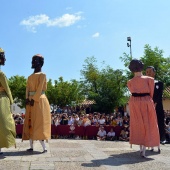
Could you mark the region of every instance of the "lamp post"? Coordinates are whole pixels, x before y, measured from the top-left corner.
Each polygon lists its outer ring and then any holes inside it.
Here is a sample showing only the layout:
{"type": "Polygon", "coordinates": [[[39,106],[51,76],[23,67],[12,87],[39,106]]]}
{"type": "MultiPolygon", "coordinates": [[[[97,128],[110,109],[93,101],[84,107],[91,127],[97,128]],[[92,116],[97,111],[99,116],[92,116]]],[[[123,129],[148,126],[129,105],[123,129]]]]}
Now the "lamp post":
{"type": "Polygon", "coordinates": [[[128,42],[127,43],[127,47],[130,47],[130,55],[132,58],[132,54],[131,41],[131,37],[127,37],[127,41],[130,41],[128,42]]]}

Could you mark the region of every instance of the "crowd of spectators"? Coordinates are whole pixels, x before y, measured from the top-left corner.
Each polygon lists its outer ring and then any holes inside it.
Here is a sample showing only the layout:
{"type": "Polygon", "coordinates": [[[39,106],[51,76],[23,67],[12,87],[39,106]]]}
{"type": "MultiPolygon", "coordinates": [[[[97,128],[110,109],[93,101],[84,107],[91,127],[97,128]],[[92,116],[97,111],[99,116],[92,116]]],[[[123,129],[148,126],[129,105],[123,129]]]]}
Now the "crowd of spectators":
{"type": "MultiPolygon", "coordinates": [[[[56,126],[61,125],[63,125],[86,126],[84,127],[91,125],[100,127],[96,137],[97,140],[112,140],[129,141],[129,136],[130,132],[129,130],[130,120],[130,116],[126,112],[122,113],[120,112],[116,112],[108,114],[96,112],[91,112],[90,107],[86,107],[82,106],[83,107],[65,107],[61,109],[59,106],[56,110],[51,113],[51,124],[56,126]],[[112,128],[107,134],[103,126],[114,126],[112,127],[121,126],[122,130],[118,139],[116,138],[115,133],[112,128]]],[[[22,124],[24,123],[24,119],[25,113],[20,113],[22,114],[16,113],[18,114],[13,114],[13,117],[15,121],[16,125],[18,124],[22,124]]],[[[170,117],[166,117],[165,119],[165,123],[166,137],[167,141],[170,141],[170,117]]]]}

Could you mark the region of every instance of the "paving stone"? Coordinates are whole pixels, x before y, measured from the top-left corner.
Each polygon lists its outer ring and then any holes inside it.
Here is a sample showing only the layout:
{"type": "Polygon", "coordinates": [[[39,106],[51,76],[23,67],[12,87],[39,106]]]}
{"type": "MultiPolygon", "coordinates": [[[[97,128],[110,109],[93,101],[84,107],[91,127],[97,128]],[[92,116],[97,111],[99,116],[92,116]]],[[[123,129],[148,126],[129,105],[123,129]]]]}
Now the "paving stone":
{"type": "Polygon", "coordinates": [[[116,169],[125,170],[158,170],[169,170],[170,164],[170,144],[161,145],[161,154],[158,154],[156,147],[154,152],[150,152],[148,147],[146,151],[147,158],[141,158],[139,154],[139,146],[133,144],[131,148],[128,142],[108,141],[84,140],[51,139],[46,145],[48,152],[43,154],[42,153],[42,147],[38,140],[34,142],[34,152],[28,152],[25,150],[29,148],[29,141],[21,142],[21,139],[16,139],[17,144],[17,148],[1,148],[4,154],[0,155],[0,170],[31,170],[35,169],[54,170],[65,170],[63,169],[72,170],[118,170],[116,169]]]}

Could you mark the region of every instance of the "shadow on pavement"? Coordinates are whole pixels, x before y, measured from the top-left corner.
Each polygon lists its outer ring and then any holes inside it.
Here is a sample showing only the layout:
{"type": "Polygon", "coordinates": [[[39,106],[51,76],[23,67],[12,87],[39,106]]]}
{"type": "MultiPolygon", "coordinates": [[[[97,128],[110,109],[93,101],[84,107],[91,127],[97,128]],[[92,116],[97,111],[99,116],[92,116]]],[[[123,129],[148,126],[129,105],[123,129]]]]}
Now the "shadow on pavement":
{"type": "Polygon", "coordinates": [[[0,155],[0,159],[2,159],[8,156],[18,156],[31,155],[42,154],[42,152],[36,151],[29,152],[27,151],[18,151],[14,152],[2,152],[4,153],[0,155]]]}
{"type": "MultiPolygon", "coordinates": [[[[151,161],[155,160],[151,158],[144,158],[139,155],[139,151],[135,151],[135,152],[124,153],[118,154],[113,154],[109,156],[109,157],[105,159],[100,159],[94,160],[93,159],[91,163],[82,163],[81,165],[85,167],[101,167],[99,166],[103,165],[118,166],[126,164],[134,164],[144,162],[151,161]]],[[[146,151],[146,155],[149,156],[149,154],[152,155],[154,154],[149,151],[146,151]]]]}

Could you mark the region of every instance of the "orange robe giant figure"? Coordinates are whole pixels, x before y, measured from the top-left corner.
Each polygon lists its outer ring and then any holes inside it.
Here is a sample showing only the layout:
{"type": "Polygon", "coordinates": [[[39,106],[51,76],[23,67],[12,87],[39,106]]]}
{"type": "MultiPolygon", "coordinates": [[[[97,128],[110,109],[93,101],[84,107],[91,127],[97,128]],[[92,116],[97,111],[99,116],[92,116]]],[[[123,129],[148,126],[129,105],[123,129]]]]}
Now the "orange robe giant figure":
{"type": "Polygon", "coordinates": [[[26,99],[29,98],[29,100],[33,99],[34,101],[34,106],[26,105],[26,111],[24,124],[22,138],[24,140],[30,140],[28,139],[35,140],[47,140],[51,138],[51,119],[50,106],[47,98],[45,94],[45,90],[47,89],[47,85],[46,76],[44,73],[40,72],[36,73],[34,73],[29,76],[27,81],[26,92],[26,99]]]}
{"type": "Polygon", "coordinates": [[[130,80],[129,80],[127,84],[129,89],[131,93],[148,93],[151,95],[141,97],[137,97],[131,96],[129,101],[130,115],[130,144],[145,145],[143,146],[150,147],[159,146],[160,142],[157,121],[156,113],[154,103],[152,99],[154,90],[154,79],[150,77],[146,76],[136,76],[138,77],[134,77],[130,80]]]}

